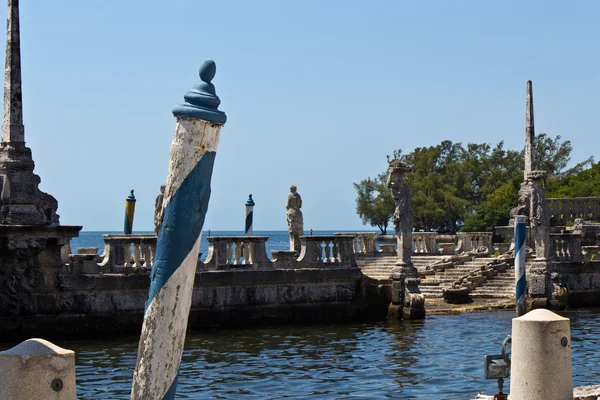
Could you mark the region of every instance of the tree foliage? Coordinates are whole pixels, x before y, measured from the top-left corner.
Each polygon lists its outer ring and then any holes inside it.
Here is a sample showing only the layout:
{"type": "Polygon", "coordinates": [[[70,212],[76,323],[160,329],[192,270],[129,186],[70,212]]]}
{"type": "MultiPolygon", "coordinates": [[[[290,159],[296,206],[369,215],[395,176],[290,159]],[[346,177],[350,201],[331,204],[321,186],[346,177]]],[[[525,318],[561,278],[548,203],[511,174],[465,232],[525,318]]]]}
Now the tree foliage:
{"type": "MultiPolygon", "coordinates": [[[[518,191],[523,178],[524,151],[505,150],[503,140],[496,145],[471,143],[465,145],[446,140],[435,146],[415,148],[412,152],[404,154],[401,149],[395,150],[388,160],[397,159],[413,167],[413,172],[407,175],[413,194],[413,209],[415,229],[455,232],[460,228],[467,231],[491,231],[495,226],[508,224],[510,210],[517,205],[518,191]]],[[[600,168],[591,158],[567,170],[572,148],[570,141],[562,141],[560,135],[552,138],[543,133],[536,136],[535,148],[536,160],[536,169],[544,169],[549,173],[548,184],[552,196],[563,197],[600,195],[600,168]]],[[[393,213],[394,205],[388,190],[385,186],[385,172],[375,180],[367,179],[354,185],[358,193],[357,210],[363,221],[384,230],[393,213]]]]}
{"type": "Polygon", "coordinates": [[[388,225],[394,213],[395,205],[390,191],[386,185],[387,177],[386,173],[382,173],[375,179],[368,178],[363,180],[358,184],[354,183],[354,186],[357,191],[356,210],[364,224],[368,224],[379,228],[382,234],[386,234],[388,225]]]}

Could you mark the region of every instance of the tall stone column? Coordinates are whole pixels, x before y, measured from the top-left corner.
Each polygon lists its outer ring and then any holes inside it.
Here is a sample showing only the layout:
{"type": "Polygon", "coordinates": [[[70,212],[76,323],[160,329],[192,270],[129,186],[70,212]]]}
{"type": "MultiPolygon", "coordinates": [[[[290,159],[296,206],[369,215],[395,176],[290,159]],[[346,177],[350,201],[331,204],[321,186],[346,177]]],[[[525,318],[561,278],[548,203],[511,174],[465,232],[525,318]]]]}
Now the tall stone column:
{"type": "Polygon", "coordinates": [[[424,298],[418,287],[420,281],[418,272],[411,260],[413,247],[412,236],[413,223],[412,202],[412,194],[406,179],[406,173],[411,172],[411,168],[398,160],[394,160],[389,164],[387,185],[390,189],[396,206],[393,218],[397,241],[397,259],[396,266],[392,272],[393,283],[392,290],[401,292],[403,311],[403,317],[407,319],[422,319],[425,315],[424,298]]]}

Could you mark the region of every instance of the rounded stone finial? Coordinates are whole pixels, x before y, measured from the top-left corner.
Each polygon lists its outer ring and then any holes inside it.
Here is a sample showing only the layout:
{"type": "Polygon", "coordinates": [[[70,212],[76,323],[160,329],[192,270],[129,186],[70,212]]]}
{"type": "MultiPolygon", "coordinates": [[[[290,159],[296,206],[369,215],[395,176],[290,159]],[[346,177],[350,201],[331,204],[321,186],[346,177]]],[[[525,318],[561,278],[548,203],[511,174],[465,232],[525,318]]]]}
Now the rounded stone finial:
{"type": "Polygon", "coordinates": [[[199,70],[199,74],[200,78],[203,82],[208,83],[210,84],[216,73],[216,65],[214,61],[212,60],[206,60],[201,66],[199,70]]]}
{"type": "Polygon", "coordinates": [[[211,82],[216,73],[216,66],[215,62],[211,60],[206,60],[199,69],[199,74],[201,81],[196,83],[184,96],[185,103],[177,105],[173,108],[173,113],[175,117],[196,119],[208,121],[217,124],[224,124],[227,118],[224,112],[217,109],[220,104],[220,100],[216,93],[215,87],[211,82]]]}

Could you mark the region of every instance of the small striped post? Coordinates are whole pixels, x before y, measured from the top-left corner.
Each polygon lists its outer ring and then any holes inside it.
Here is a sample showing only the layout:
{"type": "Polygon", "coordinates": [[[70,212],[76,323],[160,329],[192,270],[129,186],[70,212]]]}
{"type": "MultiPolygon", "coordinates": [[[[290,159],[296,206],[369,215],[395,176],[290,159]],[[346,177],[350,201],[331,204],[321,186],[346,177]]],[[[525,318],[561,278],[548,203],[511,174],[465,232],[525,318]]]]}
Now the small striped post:
{"type": "Polygon", "coordinates": [[[127,197],[125,205],[124,231],[124,234],[132,234],[133,222],[134,218],[135,206],[136,200],[134,194],[134,190],[131,190],[130,195],[127,197]]]}
{"type": "Polygon", "coordinates": [[[515,283],[516,305],[516,313],[518,318],[526,313],[526,285],[527,287],[526,277],[526,216],[518,215],[515,218],[515,228],[514,232],[515,242],[515,255],[514,259],[515,271],[515,283]]]}
{"type": "Polygon", "coordinates": [[[253,232],[253,210],[255,203],[252,198],[252,194],[250,194],[248,199],[245,205],[246,216],[245,221],[245,236],[252,236],[253,232]]]}
{"type": "Polygon", "coordinates": [[[178,373],[184,346],[202,230],[211,192],[210,184],[221,128],[226,123],[226,115],[217,109],[220,101],[211,82],[216,72],[215,62],[208,60],[200,67],[200,81],[184,97],[185,103],[174,107],[173,113],[177,120],[174,137],[171,147],[168,174],[163,203],[163,221],[158,233],[155,257],[152,267],[149,295],[146,305],[133,380],[131,400],[175,399],[178,373]]]}

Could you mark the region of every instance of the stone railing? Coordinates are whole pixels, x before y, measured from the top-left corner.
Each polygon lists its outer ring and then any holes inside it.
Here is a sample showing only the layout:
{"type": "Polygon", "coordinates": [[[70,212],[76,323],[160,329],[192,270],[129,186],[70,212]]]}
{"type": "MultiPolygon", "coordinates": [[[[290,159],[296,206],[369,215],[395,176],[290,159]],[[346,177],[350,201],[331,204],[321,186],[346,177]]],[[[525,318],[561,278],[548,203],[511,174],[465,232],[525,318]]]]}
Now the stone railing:
{"type": "Polygon", "coordinates": [[[413,250],[413,254],[418,255],[434,255],[439,253],[437,246],[437,240],[438,234],[435,232],[412,232],[413,250]]]}
{"type": "Polygon", "coordinates": [[[477,250],[479,247],[483,246],[487,248],[487,252],[492,250],[492,240],[493,232],[458,232],[458,243],[456,251],[457,253],[473,251],[477,250]]]}
{"type": "Polygon", "coordinates": [[[363,255],[368,254],[372,254],[377,252],[376,243],[377,237],[377,233],[373,232],[351,232],[347,233],[335,233],[334,236],[353,236],[353,242],[352,244],[354,253],[363,255]]]}
{"type": "Polygon", "coordinates": [[[550,253],[551,261],[568,261],[579,262],[583,260],[581,241],[581,235],[577,233],[576,234],[570,233],[552,233],[550,236],[550,253]]]}
{"type": "Polygon", "coordinates": [[[301,237],[302,247],[298,260],[299,267],[321,267],[325,266],[348,267],[356,267],[356,264],[353,244],[355,237],[353,234],[345,235],[339,234],[331,236],[305,236],[301,237]]]}
{"type": "Polygon", "coordinates": [[[600,219],[600,197],[584,197],[582,198],[550,198],[546,199],[546,202],[552,225],[564,225],[568,222],[573,222],[575,219],[580,218],[588,221],[600,219]]]}
{"type": "Polygon", "coordinates": [[[207,257],[203,267],[210,269],[249,268],[256,269],[270,268],[272,263],[267,256],[265,244],[269,238],[266,236],[214,236],[206,238],[209,245],[207,257]]]}
{"type": "MultiPolygon", "coordinates": [[[[412,243],[413,255],[436,255],[440,254],[447,255],[451,255],[455,254],[455,235],[441,235],[435,232],[412,232],[412,243]]],[[[379,244],[379,252],[385,254],[392,254],[396,253],[396,235],[381,235],[377,239],[385,244],[379,244]]]]}
{"type": "Polygon", "coordinates": [[[209,247],[207,258],[204,263],[199,263],[199,267],[208,270],[245,269],[289,269],[335,267],[356,267],[353,243],[354,235],[344,235],[340,234],[331,236],[301,236],[301,251],[298,258],[293,251],[283,250],[272,251],[273,261],[268,258],[265,244],[269,237],[249,236],[218,236],[208,237],[209,247]]]}
{"type": "Polygon", "coordinates": [[[142,267],[151,267],[153,263],[156,249],[156,236],[151,234],[145,235],[132,234],[128,235],[122,234],[112,235],[103,235],[105,246],[102,256],[102,261],[98,264],[100,268],[101,273],[123,272],[125,267],[131,267],[135,268],[142,267]]]}

